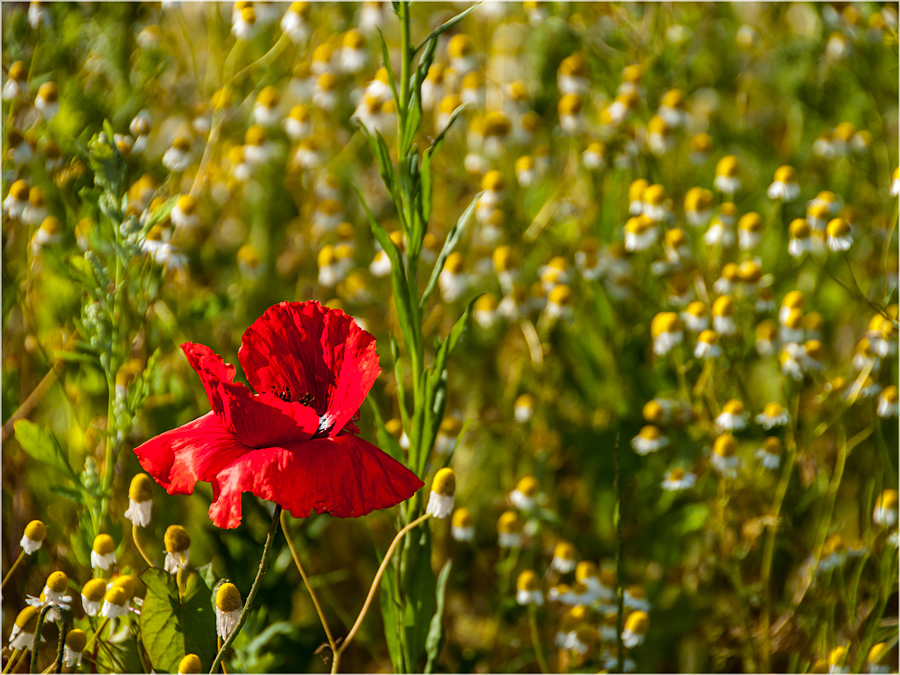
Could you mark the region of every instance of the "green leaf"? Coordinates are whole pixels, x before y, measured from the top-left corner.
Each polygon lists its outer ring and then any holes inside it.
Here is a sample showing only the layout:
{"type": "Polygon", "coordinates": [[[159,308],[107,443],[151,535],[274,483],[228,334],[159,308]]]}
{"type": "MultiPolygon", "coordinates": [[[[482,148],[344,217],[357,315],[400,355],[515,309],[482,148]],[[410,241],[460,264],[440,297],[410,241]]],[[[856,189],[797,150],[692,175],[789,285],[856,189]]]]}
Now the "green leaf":
{"type": "Polygon", "coordinates": [[[35,459],[55,469],[79,485],[81,485],[77,475],[71,466],[65,453],[54,435],[48,430],[42,428],[27,420],[22,419],[14,424],[15,436],[23,450],[35,459]]]}
{"type": "Polygon", "coordinates": [[[411,304],[408,284],[402,259],[399,251],[391,239],[386,229],[376,221],[369,208],[361,191],[354,185],[355,190],[366,213],[374,236],[391,261],[391,274],[394,302],[397,310],[400,326],[407,346],[414,344],[411,331],[413,312],[411,304]]]}
{"type": "Polygon", "coordinates": [[[470,301],[463,313],[454,325],[446,339],[442,343],[436,353],[431,378],[436,385],[446,367],[446,363],[452,353],[455,349],[464,332],[468,318],[475,303],[480,295],[480,294],[470,301]]]}
{"type": "Polygon", "coordinates": [[[215,616],[211,603],[211,592],[200,573],[192,570],[187,576],[183,601],[180,597],[174,576],[158,568],[150,568],[139,576],[147,588],[140,618],[141,639],[155,670],[174,673],[185,654],[196,653],[204,666],[211,666],[216,654],[216,639],[215,616]]]}
{"type": "Polygon", "coordinates": [[[384,65],[386,70],[395,105],[395,109],[399,112],[401,110],[400,101],[395,79],[390,60],[389,53],[386,42],[380,28],[378,30],[384,65]]]}
{"type": "Polygon", "coordinates": [[[379,172],[383,182],[392,200],[396,202],[396,179],[388,148],[384,139],[379,131],[374,138],[370,131],[362,121],[357,122],[366,137],[371,150],[379,166],[379,172]]]}
{"type": "Polygon", "coordinates": [[[463,231],[477,205],[478,201],[483,193],[483,191],[477,194],[451,230],[447,237],[433,269],[431,276],[420,301],[420,308],[424,309],[431,294],[437,286],[438,280],[447,258],[453,250],[461,237],[463,231]]]}
{"type": "Polygon", "coordinates": [[[436,592],[436,608],[435,613],[431,621],[426,641],[426,652],[428,657],[425,669],[426,674],[432,673],[435,660],[439,654],[444,642],[444,635],[442,619],[446,586],[453,560],[448,560],[444,565],[437,579],[436,592]]]}
{"type": "Polygon", "coordinates": [[[75,489],[57,485],[53,485],[49,488],[52,493],[59,495],[79,504],[84,504],[84,496],[82,491],[75,489]]]}
{"type": "Polygon", "coordinates": [[[406,552],[406,587],[403,620],[404,642],[411,661],[408,665],[411,671],[418,671],[426,640],[430,627],[427,617],[432,616],[435,610],[435,595],[436,579],[431,566],[431,547],[430,528],[424,527],[417,533],[411,534],[412,540],[406,552]]]}
{"type": "Polygon", "coordinates": [[[426,152],[426,154],[432,154],[438,150],[443,143],[446,135],[452,127],[455,121],[469,105],[469,103],[463,103],[452,112],[446,125],[441,130],[436,137],[431,146],[426,152]]]}
{"type": "Polygon", "coordinates": [[[413,55],[416,53],[431,40],[435,39],[458,23],[479,6],[482,2],[478,2],[432,31],[419,45],[414,48],[413,55]]]}
{"type": "Polygon", "coordinates": [[[404,463],[403,451],[398,442],[385,428],[383,417],[373,397],[369,396],[368,399],[376,421],[377,427],[377,438],[379,447],[384,450],[393,458],[402,463],[404,463]]]}
{"type": "Polygon", "coordinates": [[[176,205],[179,198],[177,195],[172,197],[152,212],[144,225],[143,230],[147,232],[155,225],[164,221],[170,214],[176,205]]]}
{"type": "Polygon", "coordinates": [[[394,600],[397,596],[393,566],[400,563],[395,560],[383,576],[380,591],[380,604],[386,640],[394,672],[399,673],[406,672],[404,667],[401,643],[401,624],[399,610],[394,600]]]}

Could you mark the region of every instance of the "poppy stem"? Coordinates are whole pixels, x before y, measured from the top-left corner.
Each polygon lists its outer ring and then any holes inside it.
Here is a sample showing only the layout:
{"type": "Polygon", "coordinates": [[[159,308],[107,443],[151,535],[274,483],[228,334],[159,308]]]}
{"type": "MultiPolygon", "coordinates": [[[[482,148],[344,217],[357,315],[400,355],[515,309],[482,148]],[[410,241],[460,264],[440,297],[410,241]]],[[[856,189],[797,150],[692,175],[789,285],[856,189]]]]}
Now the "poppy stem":
{"type": "Polygon", "coordinates": [[[240,616],[236,625],[227,638],[216,656],[209,673],[212,674],[216,673],[224,658],[225,654],[236,638],[247,619],[260,586],[260,582],[266,570],[269,551],[277,529],[282,508],[280,505],[276,505],[271,524],[268,532],[257,573],[240,616]]]}
{"type": "Polygon", "coordinates": [[[31,662],[29,672],[33,674],[37,672],[37,668],[40,645],[42,638],[42,629],[47,616],[52,609],[52,605],[46,605],[41,611],[38,618],[33,640],[31,662]]]}
{"type": "Polygon", "coordinates": [[[288,532],[286,516],[286,512],[282,511],[280,515],[280,523],[293,559],[296,566],[308,590],[315,608],[326,634],[328,641],[333,653],[336,653],[337,648],[320,603],[311,585],[302,565],[297,551],[288,532]]]}
{"type": "Polygon", "coordinates": [[[142,546],[139,541],[138,534],[138,525],[134,522],[132,530],[133,541],[138,551],[144,560],[151,569],[155,567],[144,550],[142,546]]]}
{"type": "Polygon", "coordinates": [[[396,548],[408,532],[429,518],[430,514],[426,513],[410,523],[399,531],[390,545],[374,578],[368,594],[360,613],[347,636],[335,652],[331,672],[337,674],[340,656],[352,640],[360,626],[370,606],[379,585],[380,580],[386,569],[396,548]]]}
{"type": "Polygon", "coordinates": [[[18,557],[0,584],[0,590],[4,587],[14,572],[24,559],[25,554],[24,550],[20,552],[18,557]]]}

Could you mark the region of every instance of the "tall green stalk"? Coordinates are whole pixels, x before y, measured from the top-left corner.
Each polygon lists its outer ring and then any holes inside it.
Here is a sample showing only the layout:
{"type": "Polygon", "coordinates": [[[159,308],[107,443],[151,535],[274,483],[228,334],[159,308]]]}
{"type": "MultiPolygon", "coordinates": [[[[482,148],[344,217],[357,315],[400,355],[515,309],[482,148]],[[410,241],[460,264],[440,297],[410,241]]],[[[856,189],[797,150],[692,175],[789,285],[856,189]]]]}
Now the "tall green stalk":
{"type": "MultiPolygon", "coordinates": [[[[437,343],[432,363],[426,366],[423,316],[446,259],[458,241],[461,232],[474,209],[476,197],[450,232],[423,291],[419,283],[419,259],[432,210],[431,158],[443,142],[446,131],[463,109],[457,109],[445,129],[441,130],[428,148],[420,152],[416,137],[422,119],[421,86],[434,60],[438,36],[468,14],[468,10],[436,29],[419,46],[413,46],[409,1],[395,4],[401,27],[401,61],[399,86],[395,79],[386,45],[382,38],[382,52],[397,112],[396,165],[383,135],[361,127],[368,140],[387,191],[395,207],[405,240],[405,257],[370,211],[362,193],[358,192],[374,235],[390,260],[392,292],[402,344],[410,365],[412,410],[408,410],[399,350],[396,341],[392,342],[399,401],[409,440],[409,466],[423,480],[431,468],[428,461],[444,414],[447,383],[446,364],[464,330],[472,305],[466,309],[447,337],[437,343]]],[[[423,658],[427,633],[435,605],[436,578],[430,564],[431,546],[428,530],[406,536],[392,575],[386,575],[390,586],[382,596],[382,611],[395,670],[415,670],[423,658]]],[[[424,505],[421,493],[410,501],[401,518],[402,524],[408,524],[421,515],[424,505]]],[[[378,436],[388,438],[382,427],[378,436]]]]}

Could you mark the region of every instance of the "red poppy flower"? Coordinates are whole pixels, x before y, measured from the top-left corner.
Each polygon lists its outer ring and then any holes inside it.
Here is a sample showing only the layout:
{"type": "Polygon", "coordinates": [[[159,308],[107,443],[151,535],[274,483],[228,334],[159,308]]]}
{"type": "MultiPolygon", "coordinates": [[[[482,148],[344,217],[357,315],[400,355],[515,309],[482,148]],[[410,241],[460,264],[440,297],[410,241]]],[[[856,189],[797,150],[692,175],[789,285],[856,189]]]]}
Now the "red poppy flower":
{"type": "Polygon", "coordinates": [[[374,337],[362,329],[344,312],[325,308],[316,302],[278,304],[268,309],[244,334],[238,356],[252,390],[233,381],[236,370],[205,346],[187,342],[181,347],[203,384],[213,411],[189,423],[155,438],[134,449],[143,468],[170,494],[191,494],[197,481],[211,482],[214,497],[208,513],[218,527],[236,528],[241,520],[241,496],[244,491],[279,504],[297,518],[307,517],[312,509],[339,517],[356,517],[394,505],[411,497],[424,484],[408,469],[375,446],[355,436],[359,408],[380,371],[374,337]]]}

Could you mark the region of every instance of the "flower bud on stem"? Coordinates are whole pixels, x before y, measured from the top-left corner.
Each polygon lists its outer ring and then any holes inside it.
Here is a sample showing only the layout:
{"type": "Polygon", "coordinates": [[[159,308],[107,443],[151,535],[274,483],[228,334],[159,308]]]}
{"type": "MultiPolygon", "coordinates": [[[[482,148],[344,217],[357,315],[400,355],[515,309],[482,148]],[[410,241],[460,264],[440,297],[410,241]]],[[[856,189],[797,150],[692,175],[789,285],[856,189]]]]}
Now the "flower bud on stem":
{"type": "Polygon", "coordinates": [[[246,621],[259,589],[261,579],[266,570],[269,551],[277,528],[282,509],[281,505],[276,505],[273,517],[264,546],[257,574],[237,623],[219,650],[209,672],[211,674],[216,673],[227,651],[231,646],[246,621]]]}

